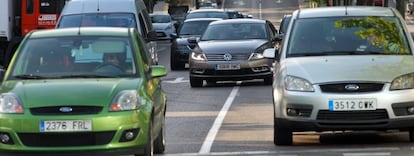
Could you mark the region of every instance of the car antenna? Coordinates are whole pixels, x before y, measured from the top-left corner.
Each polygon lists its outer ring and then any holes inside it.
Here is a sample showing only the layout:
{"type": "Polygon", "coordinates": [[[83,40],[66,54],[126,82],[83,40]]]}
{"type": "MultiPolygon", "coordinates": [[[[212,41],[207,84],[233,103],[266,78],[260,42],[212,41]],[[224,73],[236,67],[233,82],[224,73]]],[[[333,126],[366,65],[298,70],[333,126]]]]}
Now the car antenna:
{"type": "MultiPolygon", "coordinates": [[[[80,35],[80,28],[81,28],[84,16],[85,15],[81,15],[80,21],[78,27],[78,35],[80,35]]],[[[86,4],[82,3],[82,12],[84,12],[84,5],[86,4]]]]}
{"type": "Polygon", "coordinates": [[[97,10],[99,13],[100,7],[100,1],[98,0],[97,3],[98,1],[97,6],[97,10]]]}

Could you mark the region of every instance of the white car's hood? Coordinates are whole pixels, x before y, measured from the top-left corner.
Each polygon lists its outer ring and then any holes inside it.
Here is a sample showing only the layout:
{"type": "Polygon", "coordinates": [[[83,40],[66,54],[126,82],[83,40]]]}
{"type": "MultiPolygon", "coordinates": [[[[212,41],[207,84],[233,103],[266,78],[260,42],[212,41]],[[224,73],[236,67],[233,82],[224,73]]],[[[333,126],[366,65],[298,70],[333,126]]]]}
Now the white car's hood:
{"type": "Polygon", "coordinates": [[[337,56],[315,57],[292,57],[286,59],[279,64],[284,74],[305,78],[313,84],[346,81],[369,81],[390,82],[397,77],[405,74],[414,72],[414,57],[410,55],[390,56],[392,55],[371,55],[369,56],[366,55],[362,56],[337,56]]]}

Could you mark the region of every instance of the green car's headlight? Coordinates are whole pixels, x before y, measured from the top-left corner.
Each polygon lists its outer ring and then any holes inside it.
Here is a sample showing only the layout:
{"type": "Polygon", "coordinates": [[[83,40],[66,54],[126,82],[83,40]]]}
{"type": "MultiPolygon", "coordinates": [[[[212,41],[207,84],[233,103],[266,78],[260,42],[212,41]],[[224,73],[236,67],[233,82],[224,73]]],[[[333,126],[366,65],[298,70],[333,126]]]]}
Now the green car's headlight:
{"type": "Polygon", "coordinates": [[[113,100],[108,110],[113,112],[117,111],[134,110],[139,108],[140,105],[139,100],[140,98],[136,90],[127,90],[125,91],[121,91],[113,100]]]}
{"type": "Polygon", "coordinates": [[[396,78],[392,81],[391,85],[390,90],[398,90],[409,89],[413,89],[414,87],[414,73],[410,73],[410,74],[403,75],[396,78]]]}
{"type": "Polygon", "coordinates": [[[285,82],[286,90],[292,91],[296,91],[313,92],[314,90],[314,89],[311,83],[308,81],[302,78],[297,77],[293,76],[288,76],[285,78],[285,82]]]}
{"type": "Polygon", "coordinates": [[[20,114],[24,113],[23,105],[22,104],[19,99],[17,95],[10,93],[5,93],[0,95],[0,113],[11,113],[20,114]]]}

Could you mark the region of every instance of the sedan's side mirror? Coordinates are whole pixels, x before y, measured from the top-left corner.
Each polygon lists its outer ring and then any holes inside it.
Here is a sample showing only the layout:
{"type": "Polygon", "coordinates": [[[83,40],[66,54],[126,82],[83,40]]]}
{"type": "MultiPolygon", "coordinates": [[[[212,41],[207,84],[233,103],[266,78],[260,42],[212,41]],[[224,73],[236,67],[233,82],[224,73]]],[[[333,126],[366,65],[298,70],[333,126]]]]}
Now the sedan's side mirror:
{"type": "Polygon", "coordinates": [[[146,41],[147,39],[147,43],[149,41],[157,41],[158,40],[157,33],[154,31],[150,31],[149,33],[148,31],[147,37],[146,41]]]}
{"type": "Polygon", "coordinates": [[[192,44],[196,44],[198,40],[196,37],[191,37],[187,39],[188,42],[192,44]]]}

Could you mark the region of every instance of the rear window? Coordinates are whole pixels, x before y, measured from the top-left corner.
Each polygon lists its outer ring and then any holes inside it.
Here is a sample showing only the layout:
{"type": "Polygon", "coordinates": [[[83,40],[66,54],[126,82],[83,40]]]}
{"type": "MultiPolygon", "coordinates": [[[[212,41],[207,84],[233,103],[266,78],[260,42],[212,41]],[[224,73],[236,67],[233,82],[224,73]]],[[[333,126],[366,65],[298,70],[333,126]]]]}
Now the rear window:
{"type": "Polygon", "coordinates": [[[74,27],[86,27],[90,26],[91,27],[95,26],[102,27],[124,27],[137,28],[135,18],[133,14],[125,13],[106,13],[108,14],[102,13],[98,14],[92,13],[94,14],[85,14],[69,15],[61,16],[60,22],[59,23],[57,27],[59,28],[74,27]]]}
{"type": "Polygon", "coordinates": [[[199,18],[214,18],[229,19],[229,15],[227,13],[223,12],[197,12],[193,13],[189,13],[186,17],[186,19],[199,18]]]}

